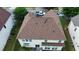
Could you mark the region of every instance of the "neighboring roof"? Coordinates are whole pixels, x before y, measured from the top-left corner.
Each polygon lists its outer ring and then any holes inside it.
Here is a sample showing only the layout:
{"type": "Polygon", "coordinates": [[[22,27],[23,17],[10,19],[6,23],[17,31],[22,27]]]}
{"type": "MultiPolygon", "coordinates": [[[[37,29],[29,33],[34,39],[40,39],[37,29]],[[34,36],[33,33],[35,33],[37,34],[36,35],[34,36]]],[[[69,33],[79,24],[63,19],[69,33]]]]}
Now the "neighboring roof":
{"type": "Polygon", "coordinates": [[[71,19],[73,23],[75,26],[79,26],[79,15],[72,17],[71,19]]]}
{"type": "Polygon", "coordinates": [[[4,8],[3,10],[0,6],[0,31],[8,19],[10,15],[9,11],[8,13],[4,8]]]}
{"type": "Polygon", "coordinates": [[[40,16],[38,17],[31,13],[29,13],[26,15],[20,30],[18,34],[17,39],[49,39],[50,40],[51,39],[56,40],[54,39],[59,40],[64,40],[65,38],[65,36],[62,28],[60,23],[58,15],[52,10],[48,11],[44,16],[40,16]]]}
{"type": "Polygon", "coordinates": [[[42,45],[45,46],[64,46],[64,43],[47,43],[43,42],[42,45]]]}

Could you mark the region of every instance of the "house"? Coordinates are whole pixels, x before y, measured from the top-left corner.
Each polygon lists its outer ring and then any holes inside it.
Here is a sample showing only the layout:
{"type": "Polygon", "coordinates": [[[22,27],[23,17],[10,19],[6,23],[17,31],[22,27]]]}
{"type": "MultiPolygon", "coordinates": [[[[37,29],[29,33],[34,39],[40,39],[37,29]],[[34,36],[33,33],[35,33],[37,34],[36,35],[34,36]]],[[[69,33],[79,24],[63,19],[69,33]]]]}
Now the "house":
{"type": "Polygon", "coordinates": [[[7,11],[4,9],[0,7],[0,50],[3,50],[5,46],[7,41],[10,34],[11,28],[12,30],[13,24],[12,15],[7,11]]]}
{"type": "Polygon", "coordinates": [[[50,50],[59,51],[63,48],[65,39],[66,39],[62,28],[60,23],[59,18],[57,14],[58,13],[56,13],[52,10],[51,10],[47,12],[40,11],[36,11],[36,13],[33,13],[29,12],[25,17],[23,23],[19,32],[17,36],[17,38],[22,48],[23,47],[27,47],[36,48],[38,50],[50,50]]]}
{"type": "Polygon", "coordinates": [[[79,51],[79,15],[72,17],[68,27],[69,32],[73,43],[74,47],[76,51],[79,51]]]}

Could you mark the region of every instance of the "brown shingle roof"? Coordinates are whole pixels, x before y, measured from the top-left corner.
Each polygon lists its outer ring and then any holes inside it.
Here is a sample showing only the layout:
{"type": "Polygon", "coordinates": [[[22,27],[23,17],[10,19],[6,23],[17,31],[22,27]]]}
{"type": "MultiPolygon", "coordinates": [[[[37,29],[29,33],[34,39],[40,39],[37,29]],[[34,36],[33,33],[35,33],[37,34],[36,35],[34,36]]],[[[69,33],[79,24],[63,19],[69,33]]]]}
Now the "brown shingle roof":
{"type": "Polygon", "coordinates": [[[26,15],[22,25],[17,37],[17,39],[52,39],[56,40],[54,39],[60,40],[64,40],[65,38],[64,33],[62,29],[61,25],[59,21],[59,18],[55,12],[52,11],[54,10],[51,10],[47,12],[44,16],[40,16],[38,17],[32,14],[33,13],[28,13],[27,17],[26,15]]]}
{"type": "Polygon", "coordinates": [[[0,7],[0,31],[8,19],[10,15],[10,13],[0,7]]]}

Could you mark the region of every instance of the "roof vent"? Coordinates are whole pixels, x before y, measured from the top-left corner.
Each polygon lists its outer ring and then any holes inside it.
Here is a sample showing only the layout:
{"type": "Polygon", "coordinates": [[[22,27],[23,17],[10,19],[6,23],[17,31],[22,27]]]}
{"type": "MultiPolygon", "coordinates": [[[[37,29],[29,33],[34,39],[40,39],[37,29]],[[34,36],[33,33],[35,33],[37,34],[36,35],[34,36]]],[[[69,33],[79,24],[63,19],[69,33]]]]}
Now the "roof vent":
{"type": "Polygon", "coordinates": [[[45,12],[41,11],[36,11],[36,16],[41,16],[45,15],[45,12]]]}

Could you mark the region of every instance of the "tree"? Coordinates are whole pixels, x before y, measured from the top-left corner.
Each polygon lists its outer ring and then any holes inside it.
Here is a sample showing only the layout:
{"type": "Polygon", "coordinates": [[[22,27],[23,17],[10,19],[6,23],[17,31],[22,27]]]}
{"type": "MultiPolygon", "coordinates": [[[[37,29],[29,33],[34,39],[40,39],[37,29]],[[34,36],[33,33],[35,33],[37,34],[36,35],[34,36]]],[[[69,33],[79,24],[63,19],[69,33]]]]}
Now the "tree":
{"type": "Polygon", "coordinates": [[[63,10],[64,15],[70,19],[72,17],[78,14],[79,14],[79,8],[77,7],[64,7],[63,10]]]}
{"type": "Polygon", "coordinates": [[[26,8],[22,7],[17,7],[17,9],[16,7],[14,11],[13,14],[14,12],[14,17],[17,23],[18,22],[22,22],[25,16],[28,12],[27,12],[26,8]]]}

